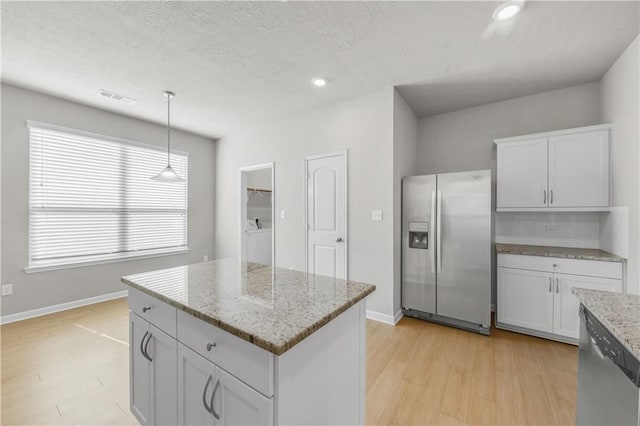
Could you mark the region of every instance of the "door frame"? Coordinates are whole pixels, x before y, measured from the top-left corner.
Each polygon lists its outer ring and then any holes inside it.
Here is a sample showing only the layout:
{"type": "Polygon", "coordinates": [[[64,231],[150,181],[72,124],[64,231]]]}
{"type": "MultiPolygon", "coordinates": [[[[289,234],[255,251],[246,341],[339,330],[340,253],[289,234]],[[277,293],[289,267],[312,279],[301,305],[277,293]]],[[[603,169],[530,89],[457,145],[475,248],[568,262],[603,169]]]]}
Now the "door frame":
{"type": "Polygon", "coordinates": [[[275,162],[274,161],[241,167],[238,170],[238,177],[240,190],[238,193],[239,197],[238,201],[239,207],[239,237],[238,260],[242,262],[243,249],[245,242],[244,228],[246,225],[244,218],[246,215],[246,203],[244,203],[246,191],[246,182],[243,178],[243,173],[256,170],[271,169],[271,203],[272,203],[271,207],[272,223],[271,222],[272,239],[271,243],[272,249],[272,262],[271,266],[275,269],[275,233],[276,229],[275,210],[275,194],[276,190],[275,185],[275,162]]]}
{"type": "Polygon", "coordinates": [[[303,199],[304,205],[304,223],[305,259],[305,273],[308,273],[308,236],[309,228],[308,195],[308,182],[309,174],[308,165],[309,161],[325,158],[342,156],[343,160],[345,173],[344,180],[344,213],[345,235],[344,239],[345,251],[345,280],[348,280],[348,249],[349,245],[348,218],[348,150],[343,150],[325,153],[305,156],[304,161],[304,173],[303,177],[304,195],[303,199]]]}

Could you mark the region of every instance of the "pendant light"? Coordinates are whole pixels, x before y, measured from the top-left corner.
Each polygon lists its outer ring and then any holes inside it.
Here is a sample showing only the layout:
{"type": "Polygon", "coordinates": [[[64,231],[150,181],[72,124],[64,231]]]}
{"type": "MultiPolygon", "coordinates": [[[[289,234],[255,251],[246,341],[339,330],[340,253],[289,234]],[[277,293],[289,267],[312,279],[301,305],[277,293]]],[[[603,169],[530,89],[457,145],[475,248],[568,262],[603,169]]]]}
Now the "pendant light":
{"type": "Polygon", "coordinates": [[[170,164],[170,155],[171,137],[170,133],[171,129],[170,124],[170,101],[175,95],[173,92],[167,91],[162,92],[167,99],[167,146],[168,144],[167,153],[167,164],[166,168],[156,175],[150,178],[157,181],[170,182],[183,182],[185,179],[178,175],[173,169],[170,164]]]}

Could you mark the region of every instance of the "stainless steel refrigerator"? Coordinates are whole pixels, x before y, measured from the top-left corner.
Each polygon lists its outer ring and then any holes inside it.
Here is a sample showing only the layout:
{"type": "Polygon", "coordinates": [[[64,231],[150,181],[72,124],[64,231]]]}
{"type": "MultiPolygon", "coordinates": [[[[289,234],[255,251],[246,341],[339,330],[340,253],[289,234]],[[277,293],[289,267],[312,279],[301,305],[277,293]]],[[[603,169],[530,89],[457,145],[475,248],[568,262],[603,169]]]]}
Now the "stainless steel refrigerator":
{"type": "Polygon", "coordinates": [[[405,177],[402,186],[402,304],[404,315],[416,317],[478,332],[489,335],[491,307],[491,170],[467,172],[405,177]]]}

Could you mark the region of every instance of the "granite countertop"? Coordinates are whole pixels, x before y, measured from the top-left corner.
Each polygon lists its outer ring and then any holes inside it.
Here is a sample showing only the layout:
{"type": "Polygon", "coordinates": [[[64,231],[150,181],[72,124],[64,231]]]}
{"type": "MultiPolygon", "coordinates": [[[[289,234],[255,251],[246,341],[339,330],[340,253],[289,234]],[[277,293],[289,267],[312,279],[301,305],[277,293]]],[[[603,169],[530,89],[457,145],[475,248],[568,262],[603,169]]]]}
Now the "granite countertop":
{"type": "Polygon", "coordinates": [[[374,291],[376,286],[322,276],[229,259],[224,259],[122,277],[123,283],[171,305],[277,355],[281,355],[374,291]]]}
{"type": "Polygon", "coordinates": [[[535,256],[563,258],[600,261],[617,262],[625,262],[626,259],[602,250],[596,249],[573,248],[567,247],[540,246],[515,244],[495,243],[496,252],[500,254],[511,254],[535,256]]]}
{"type": "Polygon", "coordinates": [[[625,294],[586,289],[578,288],[572,288],[572,292],[583,305],[631,352],[636,358],[640,360],[640,295],[625,294]]]}

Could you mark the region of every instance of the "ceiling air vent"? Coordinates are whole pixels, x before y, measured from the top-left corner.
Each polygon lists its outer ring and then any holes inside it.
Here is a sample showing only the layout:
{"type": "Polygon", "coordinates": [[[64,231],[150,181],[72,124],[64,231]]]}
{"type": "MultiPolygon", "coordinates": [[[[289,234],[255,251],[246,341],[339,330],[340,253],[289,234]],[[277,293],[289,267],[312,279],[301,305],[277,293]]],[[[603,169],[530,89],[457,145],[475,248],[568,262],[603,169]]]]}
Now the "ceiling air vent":
{"type": "Polygon", "coordinates": [[[130,98],[102,89],[100,89],[98,93],[102,96],[124,103],[129,104],[133,104],[137,102],[137,100],[130,98]]]}

